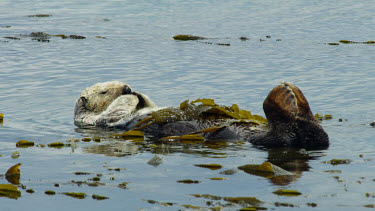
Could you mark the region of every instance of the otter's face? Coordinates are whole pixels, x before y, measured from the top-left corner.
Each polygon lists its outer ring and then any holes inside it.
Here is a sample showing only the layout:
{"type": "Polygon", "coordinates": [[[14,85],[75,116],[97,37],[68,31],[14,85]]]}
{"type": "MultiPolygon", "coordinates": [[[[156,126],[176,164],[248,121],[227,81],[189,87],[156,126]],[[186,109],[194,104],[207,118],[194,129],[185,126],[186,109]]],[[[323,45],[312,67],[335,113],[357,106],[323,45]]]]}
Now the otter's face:
{"type": "Polygon", "coordinates": [[[101,126],[108,126],[115,125],[118,121],[127,119],[130,117],[135,115],[142,110],[147,109],[152,109],[157,107],[147,96],[136,92],[133,92],[130,86],[121,82],[113,81],[114,82],[99,83],[83,91],[76,102],[74,114],[74,119],[76,124],[81,124],[101,126]]]}
{"type": "Polygon", "coordinates": [[[82,106],[88,111],[96,113],[99,113],[107,109],[110,104],[120,96],[123,95],[131,94],[132,90],[130,86],[118,81],[112,81],[114,82],[99,83],[85,90],[81,93],[80,97],[77,102],[81,101],[82,106]]]}

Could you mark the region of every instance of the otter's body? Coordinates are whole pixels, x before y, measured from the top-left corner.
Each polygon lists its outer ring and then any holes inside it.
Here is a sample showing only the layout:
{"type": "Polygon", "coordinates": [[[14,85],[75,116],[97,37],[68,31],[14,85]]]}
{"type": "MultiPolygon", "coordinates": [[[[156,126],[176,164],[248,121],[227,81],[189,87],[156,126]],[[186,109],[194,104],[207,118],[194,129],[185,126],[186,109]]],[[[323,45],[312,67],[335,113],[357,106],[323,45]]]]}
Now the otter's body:
{"type": "MultiPolygon", "coordinates": [[[[171,118],[167,118],[162,121],[154,121],[150,126],[138,128],[147,134],[155,137],[178,136],[195,133],[204,130],[206,131],[199,133],[207,139],[230,139],[245,140],[251,142],[252,144],[269,148],[274,147],[290,146],[308,148],[326,148],[329,144],[328,136],[313,115],[307,101],[302,92],[299,88],[290,83],[282,83],[271,90],[264,102],[263,107],[268,122],[268,126],[261,124],[251,124],[228,118],[205,118],[200,115],[194,115],[181,117],[177,118],[175,114],[186,114],[181,110],[176,109],[171,118]],[[217,128],[214,130],[207,130],[210,128],[217,128]]],[[[143,119],[152,118],[154,113],[163,110],[158,107],[145,95],[139,93],[133,92],[129,86],[120,82],[108,82],[98,84],[83,91],[76,103],[75,112],[75,124],[79,126],[84,125],[89,125],[101,127],[112,127],[121,128],[127,130],[134,129],[143,119]]],[[[198,112],[189,108],[193,114],[198,112]]]]}

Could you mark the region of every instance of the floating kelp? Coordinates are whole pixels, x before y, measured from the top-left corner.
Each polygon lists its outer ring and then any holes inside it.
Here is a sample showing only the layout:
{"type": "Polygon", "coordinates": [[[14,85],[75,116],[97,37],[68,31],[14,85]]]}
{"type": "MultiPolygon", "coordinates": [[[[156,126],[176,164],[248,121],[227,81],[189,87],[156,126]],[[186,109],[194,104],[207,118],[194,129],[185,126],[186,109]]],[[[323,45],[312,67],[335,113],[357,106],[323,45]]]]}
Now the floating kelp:
{"type": "Polygon", "coordinates": [[[329,114],[325,114],[325,115],[317,113],[316,112],[315,117],[317,120],[322,120],[320,121],[325,120],[329,120],[333,118],[333,116],[329,114]]]}
{"type": "Polygon", "coordinates": [[[197,180],[186,179],[184,180],[180,180],[176,181],[179,183],[192,184],[196,184],[201,182],[197,180]]]}
{"type": "Polygon", "coordinates": [[[179,140],[196,141],[204,141],[204,140],[203,136],[202,136],[198,134],[187,134],[189,135],[177,136],[170,136],[161,138],[161,140],[171,140],[169,139],[175,140],[179,140]]]}
{"type": "Polygon", "coordinates": [[[12,37],[8,36],[6,37],[2,37],[6,39],[16,40],[20,40],[20,38],[16,37],[12,37]]]}
{"type": "Polygon", "coordinates": [[[175,40],[186,41],[191,40],[195,40],[208,39],[203,37],[198,36],[188,35],[177,35],[172,38],[175,40]]]}
{"type": "Polygon", "coordinates": [[[349,159],[330,159],[332,160],[322,162],[322,163],[335,165],[348,164],[349,164],[353,161],[349,159]]]}
{"type": "Polygon", "coordinates": [[[194,166],[205,168],[207,168],[211,170],[215,170],[223,168],[222,167],[222,165],[218,164],[195,164],[194,166]]]}
{"type": "Polygon", "coordinates": [[[250,39],[244,36],[243,36],[239,38],[241,41],[246,41],[250,39]]]}
{"type": "Polygon", "coordinates": [[[294,174],[279,167],[273,164],[268,162],[264,162],[263,164],[259,165],[250,164],[248,165],[239,166],[238,169],[245,171],[245,172],[253,175],[260,176],[267,178],[271,178],[276,176],[287,175],[285,176],[290,176],[294,175],[294,174]]]}
{"type": "Polygon", "coordinates": [[[9,168],[5,174],[5,176],[12,175],[20,174],[20,171],[19,167],[23,164],[19,163],[9,168]]]}
{"type": "Polygon", "coordinates": [[[211,178],[208,179],[212,180],[226,180],[229,178],[223,177],[215,177],[211,178]]]}
{"type": "Polygon", "coordinates": [[[21,197],[21,193],[18,189],[18,187],[11,184],[0,184],[0,197],[7,197],[12,199],[16,199],[20,197],[21,197]]]}
{"type": "Polygon", "coordinates": [[[237,173],[238,173],[238,169],[229,169],[227,170],[226,170],[219,172],[219,174],[228,175],[233,175],[237,173]]]}
{"type": "Polygon", "coordinates": [[[26,148],[27,147],[34,146],[34,142],[33,141],[21,140],[16,143],[16,147],[22,147],[26,148]]]}
{"type": "Polygon", "coordinates": [[[3,120],[4,118],[4,114],[2,113],[0,113],[0,120],[3,120]]]}
{"type": "Polygon", "coordinates": [[[375,41],[369,41],[361,42],[346,40],[341,40],[338,42],[345,44],[375,44],[375,41]]]}
{"type": "Polygon", "coordinates": [[[157,155],[154,156],[154,157],[147,162],[147,164],[151,165],[156,167],[164,162],[164,158],[157,155]]]}
{"type": "Polygon", "coordinates": [[[301,195],[301,193],[297,191],[293,190],[285,190],[279,189],[273,192],[273,193],[277,195],[286,196],[297,196],[301,195]]]}
{"type": "Polygon", "coordinates": [[[238,204],[249,204],[255,206],[257,206],[262,204],[265,203],[259,200],[255,197],[223,197],[224,200],[227,201],[238,204]]]}
{"type": "Polygon", "coordinates": [[[85,193],[77,192],[65,192],[61,193],[64,194],[64,195],[79,199],[84,199],[87,195],[85,193]]]}
{"type": "Polygon", "coordinates": [[[31,194],[35,192],[33,189],[27,189],[25,190],[26,192],[31,194]]]}
{"type": "MultiPolygon", "coordinates": [[[[140,121],[134,126],[133,130],[141,130],[148,127],[153,124],[160,124],[176,122],[180,121],[203,120],[213,120],[217,121],[218,126],[213,127],[198,131],[193,132],[192,134],[203,133],[207,133],[215,131],[224,127],[229,126],[235,124],[247,124],[251,126],[256,126],[267,127],[267,120],[259,115],[252,115],[250,111],[244,110],[240,110],[238,106],[234,103],[231,107],[218,105],[215,103],[213,99],[204,99],[199,99],[190,102],[187,100],[181,103],[180,107],[168,108],[158,110],[151,113],[151,116],[148,116],[140,121]]],[[[167,137],[173,139],[182,139],[179,137],[173,137],[175,138],[167,137]]]]}
{"type": "Polygon", "coordinates": [[[48,195],[55,195],[56,193],[57,192],[50,190],[45,191],[45,194],[48,195]]]}
{"type": "Polygon", "coordinates": [[[65,146],[65,144],[61,142],[54,142],[56,143],[52,143],[48,144],[48,147],[57,148],[61,148],[65,146]]]}
{"type": "Polygon", "coordinates": [[[89,175],[92,173],[86,172],[74,172],[75,175],[89,175]]]}
{"type": "Polygon", "coordinates": [[[93,194],[92,197],[93,199],[98,200],[102,200],[109,199],[109,197],[107,197],[99,195],[93,194]]]}
{"type": "Polygon", "coordinates": [[[127,189],[127,187],[128,183],[124,182],[122,183],[121,183],[117,186],[123,189],[127,189]]]}
{"type": "Polygon", "coordinates": [[[373,122],[369,124],[372,126],[375,127],[375,122],[373,122]]]}
{"type": "Polygon", "coordinates": [[[47,14],[37,14],[33,15],[29,15],[25,17],[35,17],[33,18],[38,17],[36,18],[45,17],[50,17],[53,15],[47,14]]]}
{"type": "Polygon", "coordinates": [[[82,138],[82,141],[85,142],[90,142],[91,140],[91,138],[87,138],[86,136],[86,138],[82,138]]]}
{"type": "Polygon", "coordinates": [[[20,156],[20,152],[16,151],[12,153],[11,157],[12,159],[16,159],[20,156]]]}

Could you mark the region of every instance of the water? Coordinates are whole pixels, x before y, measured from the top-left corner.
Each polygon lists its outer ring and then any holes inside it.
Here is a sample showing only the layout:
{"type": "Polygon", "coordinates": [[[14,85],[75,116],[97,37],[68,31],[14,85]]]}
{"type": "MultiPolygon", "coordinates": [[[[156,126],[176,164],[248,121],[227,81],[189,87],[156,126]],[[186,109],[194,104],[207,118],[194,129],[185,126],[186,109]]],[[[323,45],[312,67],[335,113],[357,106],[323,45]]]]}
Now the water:
{"type": "MultiPolygon", "coordinates": [[[[4,1],[0,2],[0,110],[5,116],[0,132],[1,173],[17,163],[22,163],[20,183],[27,189],[33,189],[36,193],[30,194],[20,187],[22,196],[16,200],[2,197],[0,208],[10,210],[39,209],[73,210],[82,209],[101,210],[105,208],[133,210],[167,210],[188,209],[182,205],[192,205],[206,208],[221,207],[225,210],[236,210],[250,205],[233,204],[225,206],[229,201],[195,197],[189,194],[209,194],[222,197],[255,197],[265,203],[260,206],[270,209],[291,209],[287,205],[303,210],[352,209],[365,209],[363,205],[373,204],[375,171],[373,140],[375,130],[368,124],[375,120],[373,85],[375,45],[363,44],[326,45],[341,40],[365,41],[374,40],[375,20],[373,13],[375,5],[367,1],[282,1],[189,1],[79,1],[4,1]],[[83,89],[96,83],[117,80],[130,84],[133,89],[146,94],[160,106],[174,106],[187,99],[193,100],[200,97],[214,98],[217,103],[229,105],[236,103],[242,108],[263,115],[262,103],[269,91],[282,80],[292,82],[303,90],[314,113],[332,114],[334,119],[321,122],[331,138],[331,146],[326,150],[308,152],[310,157],[301,159],[276,153],[256,149],[249,144],[206,145],[175,144],[157,145],[150,141],[140,144],[108,137],[114,131],[82,131],[73,125],[73,111],[75,101],[83,89]],[[275,162],[299,175],[291,181],[283,183],[240,171],[233,175],[223,175],[218,172],[247,164],[260,164],[267,160],[275,162]],[[102,137],[101,143],[79,141],[77,149],[66,147],[59,149],[44,147],[16,148],[15,143],[23,138],[41,144],[95,136],[102,137]],[[40,42],[19,35],[39,31],[51,34],[81,35],[87,38],[82,40],[64,39],[52,37],[49,42],[40,42]],[[183,42],[171,39],[176,34],[190,34],[211,38],[202,42],[191,41],[183,42]],[[300,191],[302,196],[293,197],[277,196],[271,192],[280,188],[300,191]],[[352,159],[350,164],[333,166],[321,162],[333,159],[352,159]],[[224,167],[219,170],[211,170],[194,166],[203,163],[217,163],[224,167]],[[156,154],[164,158],[164,163],[156,167],[146,164],[156,154]],[[88,196],[82,200],[66,196],[61,192],[85,192],[88,196]],[[97,174],[101,174],[100,181],[103,185],[92,187],[88,185],[97,174]],[[183,184],[175,182],[184,179],[199,180],[199,184],[183,184]],[[92,194],[104,195],[110,199],[100,201],[91,199],[92,194]],[[11,154],[18,150],[22,156],[12,160],[11,154]],[[34,14],[50,14],[50,17],[26,17],[34,14]],[[43,193],[48,189],[58,193],[52,197],[43,193]],[[128,182],[127,189],[117,187],[122,182],[128,182]],[[227,180],[209,180],[213,177],[227,177],[227,180]],[[75,175],[74,172],[88,172],[90,175],[75,175]],[[241,41],[240,36],[246,36],[251,40],[241,41]],[[20,41],[3,37],[21,37],[20,41]],[[173,206],[164,206],[166,202],[171,202],[173,206]],[[77,186],[77,181],[87,182],[77,186]],[[218,43],[231,44],[224,47],[218,43]],[[315,207],[307,203],[317,203],[315,207]],[[281,205],[274,202],[289,203],[281,205]]],[[[0,184],[9,184],[2,176],[0,184]]]]}

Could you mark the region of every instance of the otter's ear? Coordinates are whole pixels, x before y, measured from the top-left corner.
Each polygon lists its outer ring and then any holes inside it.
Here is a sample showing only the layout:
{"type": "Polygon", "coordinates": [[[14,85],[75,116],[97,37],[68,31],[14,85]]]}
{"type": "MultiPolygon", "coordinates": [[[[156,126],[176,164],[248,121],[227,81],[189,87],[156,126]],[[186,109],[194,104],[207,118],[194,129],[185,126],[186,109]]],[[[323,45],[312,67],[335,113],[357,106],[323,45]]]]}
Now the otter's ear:
{"type": "Polygon", "coordinates": [[[277,86],[271,90],[263,104],[263,108],[267,118],[270,123],[277,121],[289,121],[287,122],[293,121],[297,118],[298,112],[298,104],[297,99],[292,89],[287,84],[283,83],[277,86]]]}

